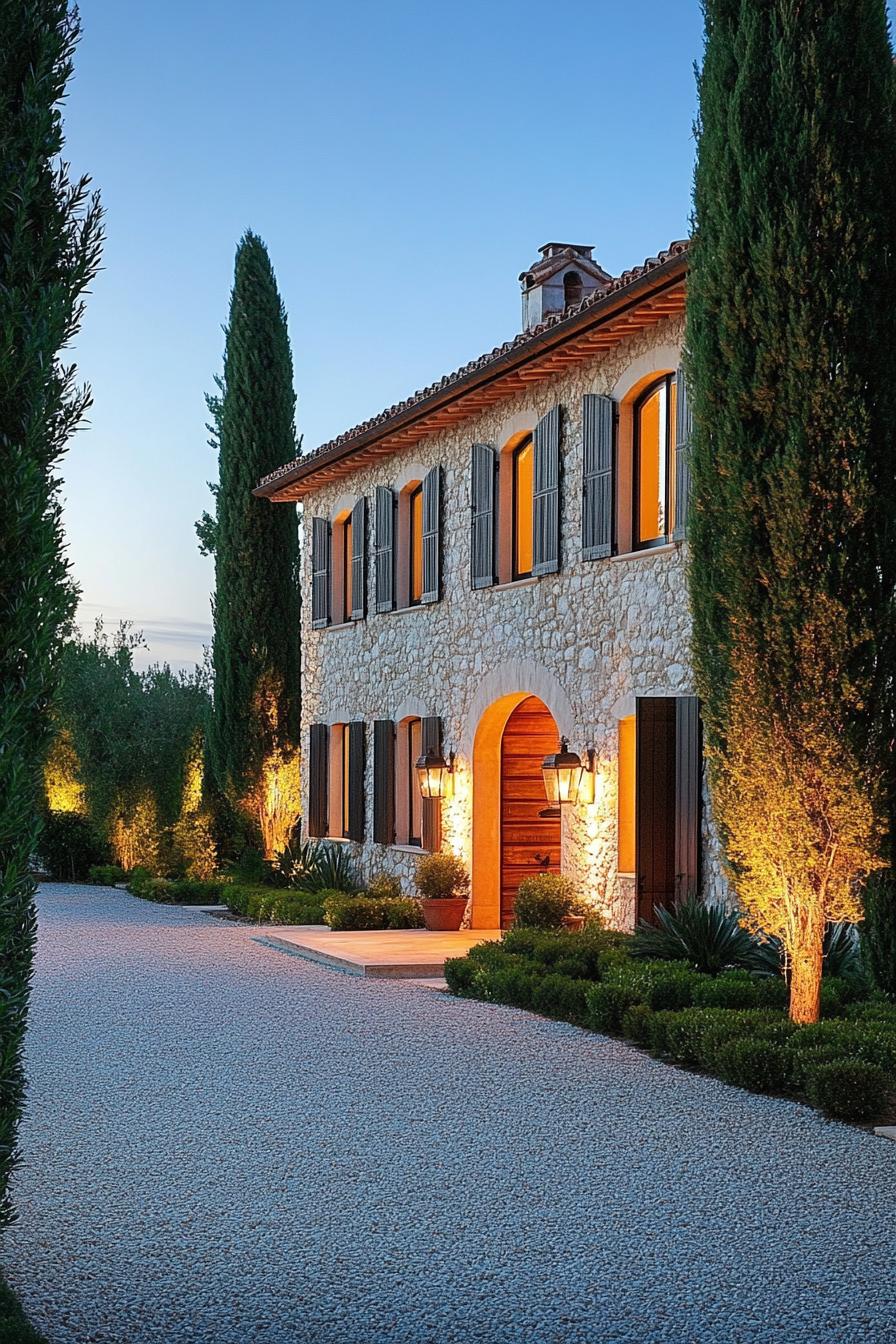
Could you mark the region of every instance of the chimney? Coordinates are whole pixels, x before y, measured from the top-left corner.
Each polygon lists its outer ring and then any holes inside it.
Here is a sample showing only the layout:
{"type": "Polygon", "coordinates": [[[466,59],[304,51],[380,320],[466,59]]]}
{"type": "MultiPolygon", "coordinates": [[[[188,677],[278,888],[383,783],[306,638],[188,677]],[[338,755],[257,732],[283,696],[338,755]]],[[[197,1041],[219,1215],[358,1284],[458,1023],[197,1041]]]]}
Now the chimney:
{"type": "Polygon", "coordinates": [[[539,247],[540,259],[520,275],[522,291],[522,318],[523,330],[531,330],[550,316],[571,309],[596,291],[606,288],[612,277],[592,259],[593,246],[588,246],[551,242],[539,247]]]}

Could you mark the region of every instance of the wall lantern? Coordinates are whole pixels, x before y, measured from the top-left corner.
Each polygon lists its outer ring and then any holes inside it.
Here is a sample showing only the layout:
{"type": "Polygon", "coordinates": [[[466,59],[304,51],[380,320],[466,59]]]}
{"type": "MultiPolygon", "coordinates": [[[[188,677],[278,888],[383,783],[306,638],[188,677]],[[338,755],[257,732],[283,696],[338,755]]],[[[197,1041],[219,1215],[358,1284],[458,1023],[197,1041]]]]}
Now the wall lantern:
{"type": "Polygon", "coordinates": [[[421,794],[424,799],[443,799],[450,796],[455,757],[453,752],[450,752],[447,761],[440,751],[431,748],[415,762],[415,769],[421,794]]]}
{"type": "Polygon", "coordinates": [[[586,762],[582,761],[578,754],[569,750],[567,740],[562,737],[559,752],[545,757],[542,764],[542,771],[548,802],[555,806],[570,804],[574,805],[578,802],[594,802],[594,751],[590,748],[586,753],[586,762]]]}

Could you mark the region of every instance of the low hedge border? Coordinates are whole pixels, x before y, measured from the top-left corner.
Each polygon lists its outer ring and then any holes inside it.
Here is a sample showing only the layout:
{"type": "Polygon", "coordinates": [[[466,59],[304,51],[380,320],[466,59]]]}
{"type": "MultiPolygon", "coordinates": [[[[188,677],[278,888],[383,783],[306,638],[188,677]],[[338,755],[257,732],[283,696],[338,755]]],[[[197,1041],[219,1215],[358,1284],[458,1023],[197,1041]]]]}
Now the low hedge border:
{"type": "Polygon", "coordinates": [[[255,922],[282,925],[293,925],[322,924],[324,920],[324,901],[330,893],[324,892],[311,893],[273,887],[234,883],[224,887],[221,898],[232,913],[255,922]]]}
{"type": "Polygon", "coordinates": [[[625,936],[589,929],[583,934],[522,929],[509,931],[500,942],[480,943],[465,957],[447,960],[444,971],[448,987],[456,995],[516,1006],[625,1039],[672,1063],[709,1072],[726,1082],[755,1092],[791,1095],[807,1100],[828,1115],[842,1120],[867,1121],[883,1115],[896,1092],[896,1005],[868,998],[863,982],[832,977],[824,982],[822,1000],[824,1021],[800,1028],[786,1017],[787,987],[781,978],[728,970],[714,977],[696,971],[683,962],[628,960],[625,936]]]}
{"type": "Polygon", "coordinates": [[[420,902],[414,898],[392,895],[376,895],[368,893],[351,894],[335,892],[326,895],[323,905],[323,918],[333,931],[386,930],[417,929],[425,926],[420,902]]]}
{"type": "Polygon", "coordinates": [[[224,880],[202,880],[186,878],[170,879],[152,876],[145,870],[139,868],[132,871],[128,880],[128,890],[139,898],[165,904],[209,905],[221,903],[225,885],[224,880]]]}

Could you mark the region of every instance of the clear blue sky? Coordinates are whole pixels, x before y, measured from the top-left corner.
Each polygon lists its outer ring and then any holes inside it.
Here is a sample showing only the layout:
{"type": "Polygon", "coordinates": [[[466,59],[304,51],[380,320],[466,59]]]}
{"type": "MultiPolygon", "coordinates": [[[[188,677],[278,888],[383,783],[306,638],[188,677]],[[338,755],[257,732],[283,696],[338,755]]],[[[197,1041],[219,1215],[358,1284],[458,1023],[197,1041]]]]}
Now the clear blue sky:
{"type": "Polygon", "coordinates": [[[188,666],[208,641],[211,564],[197,552],[192,524],[209,501],[205,483],[216,471],[206,440],[204,396],[220,366],[235,243],[248,226],[268,243],[290,320],[301,432],[309,449],[516,333],[520,320],[519,273],[548,239],[595,244],[597,260],[615,274],[687,233],[693,157],[694,74],[702,38],[699,0],[574,0],[556,9],[526,0],[386,0],[374,3],[309,0],[157,0],[147,5],[81,0],[84,31],[66,117],[69,160],[96,180],[107,211],[108,242],[77,350],[78,365],[96,394],[89,428],[77,436],[64,466],[66,525],[75,576],[83,588],[82,620],[129,618],[145,630],[153,656],[188,666]]]}

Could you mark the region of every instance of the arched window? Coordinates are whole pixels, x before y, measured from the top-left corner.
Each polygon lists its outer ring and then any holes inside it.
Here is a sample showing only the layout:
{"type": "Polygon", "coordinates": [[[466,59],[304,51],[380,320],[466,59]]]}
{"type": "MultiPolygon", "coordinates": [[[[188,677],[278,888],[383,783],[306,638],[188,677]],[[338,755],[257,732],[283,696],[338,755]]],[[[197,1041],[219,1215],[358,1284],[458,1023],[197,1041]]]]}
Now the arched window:
{"type": "Polygon", "coordinates": [[[534,482],[534,452],[532,435],[527,435],[513,451],[513,516],[512,529],[513,561],[512,574],[514,580],[531,576],[533,564],[534,482]]]}
{"type": "Polygon", "coordinates": [[[581,276],[577,271],[572,270],[566,272],[563,279],[564,291],[564,304],[566,308],[581,302],[583,295],[583,282],[581,276]]]}
{"type": "Polygon", "coordinates": [[[673,449],[676,403],[675,375],[667,374],[649,386],[636,403],[634,411],[633,470],[634,495],[633,506],[633,549],[646,548],[664,544],[671,535],[674,512],[674,472],[673,449]]]}

